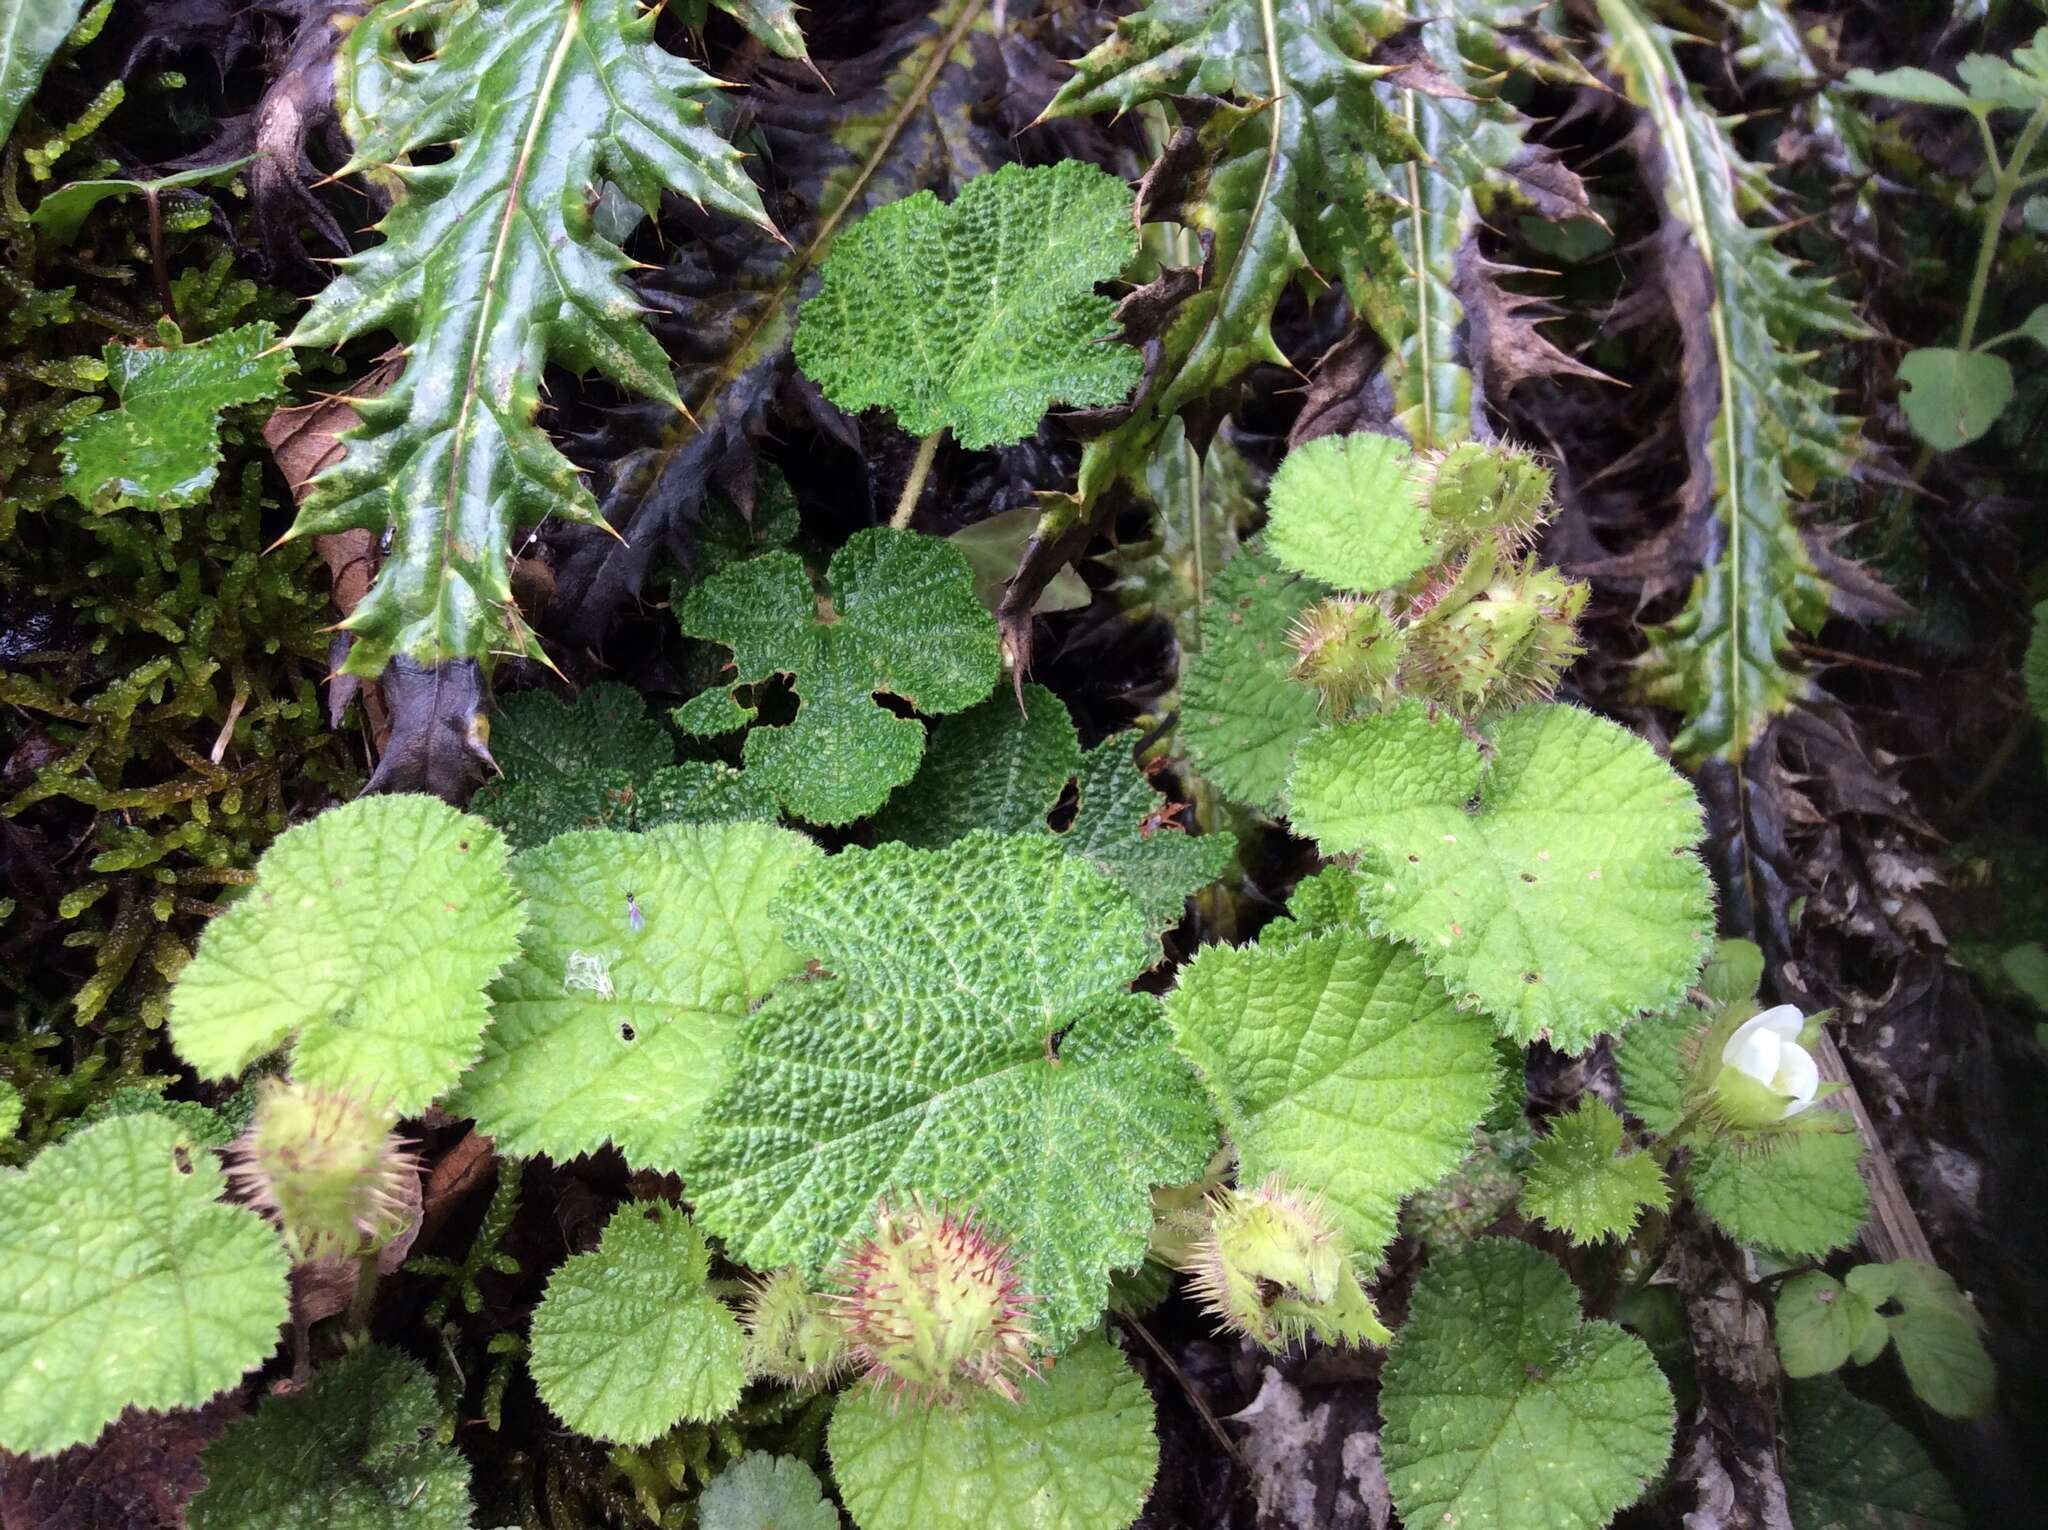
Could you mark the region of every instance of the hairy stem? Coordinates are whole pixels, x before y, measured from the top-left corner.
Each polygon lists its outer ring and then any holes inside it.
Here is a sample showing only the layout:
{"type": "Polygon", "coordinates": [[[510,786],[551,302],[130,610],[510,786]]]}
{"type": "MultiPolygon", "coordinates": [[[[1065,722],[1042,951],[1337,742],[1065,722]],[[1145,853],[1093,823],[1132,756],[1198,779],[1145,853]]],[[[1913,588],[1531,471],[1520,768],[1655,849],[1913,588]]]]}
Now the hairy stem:
{"type": "Polygon", "coordinates": [[[938,448],[946,432],[946,426],[922,438],[910,472],[889,523],[892,529],[903,530],[908,528],[933,463],[938,448]]]}
{"type": "Polygon", "coordinates": [[[1994,176],[1992,195],[1986,211],[1983,234],[1956,350],[1969,351],[1972,347],[2004,221],[2014,197],[2024,183],[2027,164],[2044,131],[2048,131],[2048,103],[2036,108],[2020,135],[2009,158],[2001,165],[1993,158],[1994,176]]]}

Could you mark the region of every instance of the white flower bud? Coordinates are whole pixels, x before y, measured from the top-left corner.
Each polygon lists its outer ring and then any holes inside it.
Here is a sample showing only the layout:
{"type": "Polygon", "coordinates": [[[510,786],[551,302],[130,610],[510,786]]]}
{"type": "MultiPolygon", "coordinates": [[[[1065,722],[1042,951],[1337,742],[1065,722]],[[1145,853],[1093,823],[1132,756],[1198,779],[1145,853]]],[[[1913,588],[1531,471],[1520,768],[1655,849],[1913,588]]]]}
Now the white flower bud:
{"type": "Polygon", "coordinates": [[[1721,1051],[1723,1071],[1716,1087],[1744,1124],[1761,1125],[1791,1117],[1813,1105],[1821,1082],[1815,1060],[1798,1042],[1807,1020],[1795,1005],[1784,1004],[1762,1011],[1741,1024],[1727,1040],[1721,1051]]]}

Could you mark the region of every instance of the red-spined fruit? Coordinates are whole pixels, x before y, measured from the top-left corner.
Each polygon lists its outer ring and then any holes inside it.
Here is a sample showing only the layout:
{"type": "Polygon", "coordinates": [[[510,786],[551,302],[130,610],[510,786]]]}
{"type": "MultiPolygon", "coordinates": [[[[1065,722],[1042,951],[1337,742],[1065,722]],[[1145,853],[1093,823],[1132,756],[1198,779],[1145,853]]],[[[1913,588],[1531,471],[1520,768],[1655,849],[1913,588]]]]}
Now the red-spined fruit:
{"type": "Polygon", "coordinates": [[[419,1171],[418,1161],[392,1129],[391,1117],[346,1094],[274,1079],[261,1085],[251,1125],[232,1148],[230,1174],[248,1201],[274,1218],[296,1260],[303,1263],[372,1253],[403,1231],[408,1219],[407,1188],[419,1171]]]}
{"type": "Polygon", "coordinates": [[[825,1388],[839,1379],[850,1363],[846,1331],[834,1299],[809,1289],[793,1269],[774,1272],[751,1285],[742,1301],[741,1316],[749,1336],[748,1364],[752,1375],[775,1379],[796,1388],[825,1388]]]}
{"type": "Polygon", "coordinates": [[[873,1233],[854,1246],[835,1269],[833,1282],[843,1289],[834,1299],[854,1365],[866,1375],[885,1380],[921,1402],[945,1403],[984,1389],[1015,1401],[1018,1378],[1030,1372],[1032,1336],[1025,1322],[1031,1300],[1019,1284],[1007,1249],[970,1215],[933,1208],[915,1197],[906,1208],[877,1204],[873,1233]]]}
{"type": "Polygon", "coordinates": [[[1352,1267],[1346,1243],[1319,1202],[1290,1190],[1276,1177],[1253,1189],[1225,1189],[1209,1199],[1209,1233],[1191,1250],[1186,1266],[1194,1295],[1223,1326],[1275,1351],[1312,1335],[1332,1344],[1387,1343],[1391,1336],[1379,1320],[1352,1267]]]}

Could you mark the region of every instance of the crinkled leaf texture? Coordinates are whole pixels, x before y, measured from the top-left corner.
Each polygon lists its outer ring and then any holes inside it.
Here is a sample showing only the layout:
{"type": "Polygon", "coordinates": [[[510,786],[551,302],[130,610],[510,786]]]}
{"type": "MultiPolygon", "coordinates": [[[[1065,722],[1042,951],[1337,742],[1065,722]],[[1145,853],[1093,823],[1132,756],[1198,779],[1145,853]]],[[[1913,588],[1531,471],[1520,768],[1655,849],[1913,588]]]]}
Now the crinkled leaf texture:
{"type": "Polygon", "coordinates": [[[1697,1204],[1736,1242],[1799,1258],[1820,1256],[1853,1243],[1869,1213],[1867,1190],[1858,1168],[1862,1152],[1860,1136],[1838,1111],[1803,1114],[1775,1130],[1728,1134],[1698,1149],[1688,1170],[1688,1187],[1697,1204]]]}
{"type": "Polygon", "coordinates": [[[1269,520],[1265,547],[1282,566],[1342,589],[1369,595],[1401,584],[1425,567],[1433,551],[1425,531],[1422,495],[1410,475],[1411,453],[1404,443],[1389,436],[1363,433],[1317,437],[1290,452],[1274,475],[1268,493],[1269,520]]]}
{"type": "Polygon", "coordinates": [[[1676,1004],[1700,968],[1712,936],[1712,885],[1694,849],[1703,833],[1701,808],[1690,786],[1643,741],[1617,725],[1573,706],[1520,707],[1493,727],[1490,765],[1456,722],[1411,702],[1385,713],[1325,730],[1302,745],[1290,787],[1292,821],[1328,854],[1360,852],[1362,903],[1377,927],[1414,946],[1461,1002],[1485,1009],[1510,1039],[1542,1039],[1573,1053],[1646,1012],[1676,1004]]]}
{"type": "Polygon", "coordinates": [[[573,1255],[552,1274],[533,1317],[528,1368],[542,1399],[563,1422],[580,1434],[627,1445],[647,1444],[681,1420],[707,1421],[731,1410],[745,1381],[746,1337],[732,1311],[705,1290],[710,1255],[703,1238],[686,1215],[663,1202],[635,1202],[623,1204],[607,1223],[597,1249],[573,1255]]]}
{"type": "Polygon", "coordinates": [[[306,1389],[266,1396],[253,1415],[235,1421],[203,1457],[207,1483],[188,1508],[192,1530],[462,1530],[471,1524],[468,1464],[459,1450],[438,1440],[441,1412],[432,1377],[415,1359],[382,1345],[366,1345],[319,1372],[306,1389]]]}
{"type": "Polygon", "coordinates": [[[516,953],[525,916],[506,867],[506,843],[493,827],[428,796],[392,795],[360,798],[287,831],[262,855],[253,889],[207,927],[198,954],[181,975],[172,997],[171,1036],[179,1055],[204,1077],[227,1077],[293,1037],[292,1077],[309,1084],[352,1092],[400,1115],[418,1110],[438,1097],[476,1056],[489,1011],[484,989],[516,953]]]}
{"type": "Polygon", "coordinates": [[[1030,168],[1014,163],[969,182],[950,205],[925,190],[876,210],[838,238],[824,264],[821,286],[801,311],[793,347],[797,363],[834,403],[850,411],[888,407],[905,430],[920,436],[948,428],[970,449],[1009,444],[1031,435],[1051,405],[1093,406],[1120,403],[1137,383],[1143,366],[1137,349],[1112,339],[1114,300],[1094,294],[1095,284],[1117,278],[1138,248],[1130,188],[1084,160],[1030,168]]]}
{"type": "Polygon", "coordinates": [[[45,1150],[23,1171],[0,1171],[0,1449],[41,1456],[93,1439],[128,1406],[149,1410],[197,1406],[269,1357],[287,1315],[287,1259],[274,1231],[253,1211],[218,1200],[226,1183],[216,1158],[170,1118],[147,1112],[100,1121],[45,1150]]]}
{"type": "Polygon", "coordinates": [[[792,870],[816,857],[816,847],[795,833],[765,823],[667,827],[637,836],[608,831],[568,833],[515,861],[514,874],[530,903],[532,925],[518,960],[493,991],[496,1015],[481,1056],[449,1103],[452,1110],[472,1115],[501,1152],[567,1159],[614,1144],[633,1166],[675,1172],[685,1160],[702,1108],[722,1079],[727,1044],[750,1007],[803,963],[784,941],[768,908],[792,870]]]}
{"type": "Polygon", "coordinates": [[[345,260],[289,338],[295,346],[327,345],[386,329],[407,346],[407,368],[386,394],[355,403],[364,423],[349,435],[347,456],[313,481],[292,534],[392,528],[395,534],[374,587],[343,625],[356,635],[345,669],[375,676],[395,654],[428,666],[498,650],[533,651],[514,614],[506,564],[513,524],[543,519],[597,520],[594,497],[536,423],[539,385],[548,362],[599,372],[629,391],[676,403],[668,362],[621,278],[631,262],[592,225],[594,189],[605,181],[652,214],[664,189],[744,220],[768,222],[735,151],[703,125],[703,101],[717,82],[653,42],[658,14],[631,0],[504,0],[483,13],[471,4],[386,1],[353,28],[342,51],[355,153],[350,169],[385,168],[401,193],[380,225],[383,243],[345,260]],[[453,147],[442,162],[420,166],[407,158],[439,144],[453,147]]]}
{"type": "Polygon", "coordinates": [[[1185,968],[1166,1006],[1182,1050],[1205,1078],[1239,1158],[1239,1179],[1249,1186],[1274,1175],[1323,1197],[1347,1237],[1364,1275],[1392,1237],[1402,1198],[1433,1183],[1460,1163],[1500,1084],[1491,1028],[1482,1017],[1462,1015],[1413,952],[1354,928],[1288,942],[1278,949],[1205,945],[1185,968]]]}
{"type": "Polygon", "coordinates": [[[1163,801],[1148,776],[1133,762],[1134,733],[1111,735],[1085,754],[1077,778],[1077,809],[1073,822],[1060,837],[1064,848],[1108,873],[1133,897],[1154,933],[1162,933],[1180,923],[1189,897],[1221,876],[1235,854],[1235,837],[1227,828],[1192,836],[1177,824],[1160,821],[1163,801]]]}
{"type": "Polygon", "coordinates": [[[1455,1525],[1461,1530],[1597,1530],[1640,1495],[1667,1461],[1676,1417],[1671,1389],[1644,1343],[1612,1323],[1581,1320],[1578,1292],[1561,1265],[1527,1244],[1491,1237],[1427,1265],[1383,1373],[1381,1445],[1390,1490],[1405,1525],[1455,1525]]]}
{"type": "Polygon", "coordinates": [[[1136,1264],[1146,1251],[1153,1186],[1198,1178],[1215,1145],[1215,1123],[1195,1078],[1175,1053],[1157,1001],[1128,987],[1157,952],[1138,911],[1115,883],[1047,836],[974,833],[938,851],[888,845],[809,862],[792,876],[775,908],[793,945],[833,975],[782,989],[742,1028],[688,1179],[700,1219],[739,1261],[764,1269],[792,1263],[817,1278],[845,1241],[869,1228],[875,1201],[918,1195],[979,1213],[1012,1251],[1022,1286],[1036,1298],[1028,1323],[1047,1349],[1064,1348],[1103,1310],[1110,1271],[1136,1264]]]}
{"type": "Polygon", "coordinates": [[[1552,1120],[1549,1133],[1534,1144],[1522,1202],[1524,1210],[1562,1232],[1577,1246],[1632,1234],[1642,1209],[1668,1209],[1670,1189],[1658,1161],[1646,1152],[1624,1149],[1622,1119],[1601,1100],[1587,1095],[1573,1111],[1552,1120]]]}
{"type": "Polygon", "coordinates": [[[1628,1028],[1614,1049],[1622,1084],[1624,1107],[1653,1133],[1664,1134],[1676,1130],[1685,1115],[1691,1071],[1707,1024],[1697,1009],[1688,1004],[1668,1013],[1646,1016],[1628,1028]]]}
{"type": "Polygon", "coordinates": [[[827,1438],[836,1480],[859,1530],[1123,1530],[1138,1518],[1160,1460],[1152,1399],[1121,1353],[1099,1336],[1079,1346],[1040,1378],[1027,1381],[1017,1405],[985,1393],[954,1408],[901,1408],[884,1387],[864,1383],[843,1396],[835,1409],[827,1438]]]}
{"type": "Polygon", "coordinates": [[[274,327],[266,321],[236,327],[201,343],[168,347],[138,347],[111,343],[104,349],[108,380],[120,400],[120,407],[91,415],[66,433],[61,446],[66,491],[99,512],[128,507],[162,510],[195,504],[212,492],[221,458],[220,415],[228,408],[278,397],[294,364],[288,352],[269,353],[277,337],[274,327]]]}
{"type": "Polygon", "coordinates": [[[1223,792],[1239,802],[1278,814],[1297,746],[1320,722],[1318,692],[1289,676],[1297,656],[1288,639],[1289,629],[1303,611],[1330,592],[1319,582],[1290,573],[1262,548],[1242,549],[1217,578],[1213,598],[1201,609],[1199,648],[1186,658],[1180,679],[1183,710],[1180,732],[1191,764],[1223,792]]]}
{"type": "MultiPolygon", "coordinates": [[[[830,560],[827,601],[822,606],[800,557],[777,551],[723,571],[691,590],[678,615],[684,633],[731,647],[739,684],[755,685],[778,673],[790,676],[800,704],[793,722],[752,728],[744,744],[746,774],[774,792],[791,814],[815,823],[839,826],[872,812],[916,772],[924,747],[924,727],[875,703],[877,694],[893,695],[928,715],[959,711],[987,697],[1001,672],[995,621],[975,597],[966,557],[942,540],[882,527],[857,532],[830,560]]],[[[676,721],[688,731],[722,733],[746,720],[729,706],[720,722],[708,723],[694,703],[679,710],[676,721]]]]}
{"type": "Polygon", "coordinates": [[[1915,1435],[1879,1407],[1855,1397],[1838,1378],[1796,1382],[1786,1388],[1782,1456],[1788,1503],[1796,1530],[1961,1530],[1967,1522],[1948,1484],[1915,1435]]]}
{"type": "Polygon", "coordinates": [[[842,1521],[836,1508],[824,1498],[817,1476],[802,1460],[751,1450],[706,1484],[697,1502],[699,1530],[841,1530],[842,1521]]]}

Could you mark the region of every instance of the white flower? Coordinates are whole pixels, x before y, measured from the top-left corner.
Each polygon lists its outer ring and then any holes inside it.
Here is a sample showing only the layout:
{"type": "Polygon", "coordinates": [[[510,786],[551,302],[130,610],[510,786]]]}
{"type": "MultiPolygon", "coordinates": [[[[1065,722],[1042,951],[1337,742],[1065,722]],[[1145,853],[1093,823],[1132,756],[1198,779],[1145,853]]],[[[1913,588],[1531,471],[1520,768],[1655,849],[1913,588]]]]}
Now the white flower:
{"type": "Polygon", "coordinates": [[[1743,1023],[1728,1039],[1722,1050],[1722,1063],[1784,1101],[1778,1119],[1789,1118],[1813,1105],[1820,1081],[1816,1060],[1797,1042],[1806,1020],[1797,1007],[1786,1003],[1761,1012],[1743,1023]]]}

